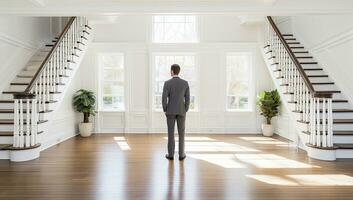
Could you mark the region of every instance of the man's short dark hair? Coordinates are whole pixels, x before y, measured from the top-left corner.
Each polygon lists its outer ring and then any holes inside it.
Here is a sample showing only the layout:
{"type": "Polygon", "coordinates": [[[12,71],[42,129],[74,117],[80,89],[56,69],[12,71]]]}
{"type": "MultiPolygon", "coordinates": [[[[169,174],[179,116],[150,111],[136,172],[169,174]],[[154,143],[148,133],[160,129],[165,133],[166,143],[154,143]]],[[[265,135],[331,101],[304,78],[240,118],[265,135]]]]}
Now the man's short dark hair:
{"type": "Polygon", "coordinates": [[[177,75],[178,75],[180,71],[180,66],[178,64],[175,64],[171,65],[171,72],[172,70],[174,74],[177,75]]]}

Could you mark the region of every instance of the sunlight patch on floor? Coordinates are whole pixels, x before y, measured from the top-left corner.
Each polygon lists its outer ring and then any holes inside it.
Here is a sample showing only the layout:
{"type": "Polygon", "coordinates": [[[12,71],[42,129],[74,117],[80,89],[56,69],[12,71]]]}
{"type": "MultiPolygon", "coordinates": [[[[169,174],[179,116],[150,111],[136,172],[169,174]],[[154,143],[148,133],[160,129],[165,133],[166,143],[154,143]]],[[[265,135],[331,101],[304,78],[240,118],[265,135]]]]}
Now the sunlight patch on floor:
{"type": "Polygon", "coordinates": [[[277,176],[271,175],[245,175],[248,177],[256,180],[261,182],[273,185],[290,186],[298,186],[298,183],[295,182],[291,180],[289,180],[284,177],[277,176]]]}
{"type": "Polygon", "coordinates": [[[127,142],[126,141],[125,137],[121,136],[117,137],[114,137],[114,139],[122,151],[126,151],[131,150],[131,149],[127,142]]]}
{"type": "Polygon", "coordinates": [[[273,185],[292,186],[353,186],[353,177],[342,174],[318,174],[320,175],[314,174],[316,175],[287,175],[283,176],[265,175],[245,175],[248,177],[256,180],[261,182],[273,185]]]}
{"type": "Polygon", "coordinates": [[[248,136],[250,137],[238,137],[241,139],[248,141],[279,141],[279,140],[269,137],[253,136],[254,137],[248,136]]]}
{"type": "Polygon", "coordinates": [[[234,155],[232,154],[189,154],[186,156],[196,159],[201,160],[220,166],[224,168],[245,168],[247,167],[243,164],[237,161],[234,155]]]}
{"type": "Polygon", "coordinates": [[[280,141],[252,141],[254,142],[252,143],[261,144],[276,145],[288,145],[288,143],[280,141]]]}
{"type": "MultiPolygon", "coordinates": [[[[186,136],[185,139],[185,141],[214,141],[214,139],[207,137],[194,137],[186,136]]],[[[178,137],[176,135],[175,140],[176,141],[178,141],[178,137]]],[[[165,140],[168,140],[168,137],[164,137],[165,140]]]]}
{"type": "Polygon", "coordinates": [[[236,158],[240,160],[242,162],[247,163],[253,165],[258,168],[317,168],[320,166],[316,166],[308,164],[293,160],[273,154],[235,154],[236,158]]]}
{"type": "Polygon", "coordinates": [[[185,145],[185,151],[188,152],[259,152],[259,150],[252,148],[247,147],[235,144],[228,143],[224,142],[186,142],[185,145]]]}

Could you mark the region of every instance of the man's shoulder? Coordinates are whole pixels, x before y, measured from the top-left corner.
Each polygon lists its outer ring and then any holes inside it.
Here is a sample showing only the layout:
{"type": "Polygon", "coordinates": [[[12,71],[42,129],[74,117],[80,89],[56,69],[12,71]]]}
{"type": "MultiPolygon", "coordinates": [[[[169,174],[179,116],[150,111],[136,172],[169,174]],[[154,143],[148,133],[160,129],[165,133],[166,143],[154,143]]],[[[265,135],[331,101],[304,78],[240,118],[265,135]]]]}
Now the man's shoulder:
{"type": "Polygon", "coordinates": [[[188,84],[188,81],[184,80],[185,79],[180,79],[184,84],[188,84]]]}

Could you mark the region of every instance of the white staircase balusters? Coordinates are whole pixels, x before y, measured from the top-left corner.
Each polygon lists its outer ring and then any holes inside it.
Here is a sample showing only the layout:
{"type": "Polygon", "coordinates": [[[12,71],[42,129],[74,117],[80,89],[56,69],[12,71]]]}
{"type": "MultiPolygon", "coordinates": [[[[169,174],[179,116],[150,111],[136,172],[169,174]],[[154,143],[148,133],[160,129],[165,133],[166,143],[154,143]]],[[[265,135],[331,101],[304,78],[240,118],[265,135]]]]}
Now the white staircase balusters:
{"type": "Polygon", "coordinates": [[[65,72],[70,66],[68,62],[72,62],[77,48],[82,43],[81,36],[84,36],[84,29],[89,26],[86,17],[71,17],[65,28],[50,51],[24,92],[19,92],[14,94],[14,127],[13,148],[29,148],[39,146],[38,135],[39,112],[43,113],[47,111],[47,102],[51,100],[51,95],[57,92],[58,84],[62,75],[66,75],[65,72]]]}
{"type": "Polygon", "coordinates": [[[268,19],[265,32],[265,41],[269,51],[274,58],[274,63],[278,62],[276,68],[278,74],[281,78],[281,83],[285,86],[287,94],[290,94],[292,98],[291,100],[295,102],[295,111],[300,113],[300,118],[302,122],[308,123],[308,132],[310,132],[309,141],[310,145],[319,148],[333,148],[333,135],[332,128],[333,130],[332,107],[332,94],[315,91],[315,90],[297,59],[279,30],[270,16],[266,18],[268,19]]]}

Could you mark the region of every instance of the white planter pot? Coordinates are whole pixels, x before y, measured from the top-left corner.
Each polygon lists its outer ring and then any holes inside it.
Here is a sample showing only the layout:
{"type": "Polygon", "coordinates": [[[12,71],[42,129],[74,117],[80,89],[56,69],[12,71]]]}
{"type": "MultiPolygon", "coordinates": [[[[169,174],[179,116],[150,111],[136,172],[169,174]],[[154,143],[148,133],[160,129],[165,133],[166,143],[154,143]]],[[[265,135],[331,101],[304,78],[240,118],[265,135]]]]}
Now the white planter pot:
{"type": "Polygon", "coordinates": [[[80,123],[79,126],[79,131],[81,136],[84,137],[88,137],[92,134],[92,130],[93,124],[91,123],[80,123]]]}
{"type": "Polygon", "coordinates": [[[273,136],[274,129],[272,125],[273,124],[262,124],[262,131],[263,135],[268,137],[273,136]]]}

